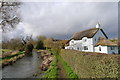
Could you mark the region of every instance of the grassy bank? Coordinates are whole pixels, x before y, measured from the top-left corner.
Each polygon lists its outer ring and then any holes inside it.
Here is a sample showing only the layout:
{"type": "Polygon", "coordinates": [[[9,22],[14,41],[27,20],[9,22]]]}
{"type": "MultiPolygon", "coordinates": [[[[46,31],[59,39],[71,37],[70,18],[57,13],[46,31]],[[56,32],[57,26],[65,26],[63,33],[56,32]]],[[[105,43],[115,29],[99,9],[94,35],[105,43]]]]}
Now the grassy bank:
{"type": "Polygon", "coordinates": [[[7,49],[0,49],[0,52],[11,52],[13,50],[7,49]]]}
{"type": "Polygon", "coordinates": [[[77,72],[78,77],[83,78],[117,78],[118,76],[118,72],[120,71],[119,69],[120,61],[117,59],[120,58],[120,56],[118,55],[107,54],[87,52],[82,52],[74,50],[61,50],[61,53],[60,54],[63,58],[70,66],[75,72],[76,74],[77,72]]]}
{"type": "Polygon", "coordinates": [[[77,79],[78,77],[71,68],[63,59],[60,55],[60,61],[62,62],[62,66],[63,66],[65,71],[66,71],[68,79],[69,78],[73,78],[77,79]]]}
{"type": "MultiPolygon", "coordinates": [[[[45,74],[41,77],[44,78],[58,78],[58,67],[57,66],[58,60],[57,56],[58,57],[54,52],[54,60],[51,65],[50,67],[46,72],[45,70],[45,74]]],[[[41,80],[41,79],[40,78],[40,80],[41,80]]]]}
{"type": "MultiPolygon", "coordinates": [[[[7,51],[7,53],[5,53],[2,55],[2,57],[0,57],[0,66],[2,66],[3,67],[13,63],[15,62],[19,59],[25,56],[24,52],[21,51],[14,51],[14,52],[12,52],[10,50],[9,51],[7,51]],[[9,51],[10,51],[10,52],[9,51]]],[[[6,51],[6,50],[5,50],[6,51]]]]}
{"type": "Polygon", "coordinates": [[[10,56],[0,58],[0,60],[9,59],[10,59],[21,54],[22,54],[24,53],[20,51],[18,52],[17,53],[13,55],[8,55],[10,56]]]}

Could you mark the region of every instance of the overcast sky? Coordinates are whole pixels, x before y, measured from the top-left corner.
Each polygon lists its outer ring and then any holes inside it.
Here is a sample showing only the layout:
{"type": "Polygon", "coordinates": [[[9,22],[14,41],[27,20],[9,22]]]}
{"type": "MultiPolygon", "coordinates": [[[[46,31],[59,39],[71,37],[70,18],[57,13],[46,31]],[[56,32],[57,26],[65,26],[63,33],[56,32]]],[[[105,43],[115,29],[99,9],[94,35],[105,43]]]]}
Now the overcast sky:
{"type": "Polygon", "coordinates": [[[14,31],[4,34],[3,35],[3,36],[7,35],[8,37],[12,38],[25,35],[33,35],[33,37],[40,35],[44,35],[48,37],[53,37],[59,39],[70,39],[71,36],[76,32],[91,28],[94,28],[97,23],[99,22],[101,26],[109,38],[114,38],[118,36],[117,34],[118,32],[118,3],[116,2],[24,2],[20,9],[23,20],[14,31]]]}

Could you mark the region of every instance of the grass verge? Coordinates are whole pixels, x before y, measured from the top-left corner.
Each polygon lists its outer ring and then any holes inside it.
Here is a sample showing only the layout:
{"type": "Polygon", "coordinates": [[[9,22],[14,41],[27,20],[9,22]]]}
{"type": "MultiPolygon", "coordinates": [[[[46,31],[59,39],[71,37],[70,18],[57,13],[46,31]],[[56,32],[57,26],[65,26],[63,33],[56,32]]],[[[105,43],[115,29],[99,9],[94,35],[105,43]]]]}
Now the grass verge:
{"type": "Polygon", "coordinates": [[[68,78],[77,79],[78,79],[78,77],[73,71],[69,65],[65,62],[61,56],[60,55],[60,60],[63,66],[65,71],[66,71],[68,78]]]}
{"type": "Polygon", "coordinates": [[[7,49],[0,49],[0,51],[5,52],[11,52],[13,50],[7,49]]]}
{"type": "Polygon", "coordinates": [[[21,54],[23,54],[23,52],[19,51],[17,54],[8,56],[6,57],[0,58],[0,60],[8,59],[12,59],[10,58],[17,56],[21,54]]]}
{"type": "MultiPolygon", "coordinates": [[[[55,55],[54,58],[54,60],[50,67],[45,73],[46,74],[41,77],[44,78],[55,78],[53,79],[58,78],[58,69],[57,65],[58,61],[57,55],[55,55]]],[[[41,80],[41,79],[40,78],[40,80],[41,80]]]]}

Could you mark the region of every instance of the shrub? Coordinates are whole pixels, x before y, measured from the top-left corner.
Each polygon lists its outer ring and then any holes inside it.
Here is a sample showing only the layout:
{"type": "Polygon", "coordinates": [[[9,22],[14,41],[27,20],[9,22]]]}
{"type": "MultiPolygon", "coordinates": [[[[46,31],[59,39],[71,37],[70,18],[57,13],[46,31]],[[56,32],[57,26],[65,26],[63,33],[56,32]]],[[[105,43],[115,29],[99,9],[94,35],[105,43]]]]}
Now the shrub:
{"type": "Polygon", "coordinates": [[[38,42],[37,40],[36,49],[44,49],[44,46],[42,41],[40,39],[38,42]]]}
{"type": "Polygon", "coordinates": [[[28,44],[27,42],[25,49],[25,53],[29,54],[30,53],[31,53],[33,49],[33,45],[29,42],[28,44]]]}
{"type": "MultiPolygon", "coordinates": [[[[106,54],[103,53],[99,54],[101,53],[89,52],[82,52],[74,50],[61,50],[61,53],[60,54],[63,58],[70,66],[77,74],[80,78],[116,78],[118,77],[118,73],[119,69],[120,61],[119,62],[120,55],[106,54]]],[[[69,72],[70,74],[70,70],[68,70],[69,72]]]]}

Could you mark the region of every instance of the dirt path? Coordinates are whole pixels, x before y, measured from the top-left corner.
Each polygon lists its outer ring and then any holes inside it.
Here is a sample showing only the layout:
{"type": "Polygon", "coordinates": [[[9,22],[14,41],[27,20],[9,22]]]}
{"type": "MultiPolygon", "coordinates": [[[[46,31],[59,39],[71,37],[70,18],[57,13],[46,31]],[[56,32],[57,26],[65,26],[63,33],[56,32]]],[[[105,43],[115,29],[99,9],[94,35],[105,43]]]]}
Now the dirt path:
{"type": "MultiPolygon", "coordinates": [[[[58,71],[59,78],[63,78],[67,78],[67,76],[62,64],[60,60],[60,57],[58,55],[58,65],[59,73],[58,71]]],[[[61,79],[63,80],[65,79],[61,79]]]]}

